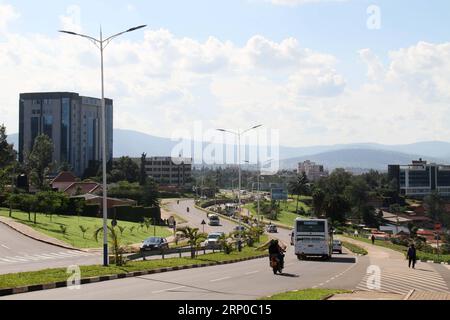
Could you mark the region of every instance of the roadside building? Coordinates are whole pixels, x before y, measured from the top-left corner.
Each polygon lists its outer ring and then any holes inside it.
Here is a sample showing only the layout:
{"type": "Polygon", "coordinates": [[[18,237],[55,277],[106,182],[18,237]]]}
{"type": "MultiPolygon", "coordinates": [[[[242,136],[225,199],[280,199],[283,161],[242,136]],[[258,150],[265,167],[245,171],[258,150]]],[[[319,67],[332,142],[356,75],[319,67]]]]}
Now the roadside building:
{"type": "MultiPolygon", "coordinates": [[[[156,156],[158,157],[147,157],[145,164],[145,172],[147,176],[152,178],[161,185],[166,186],[171,185],[181,187],[186,187],[191,184],[192,174],[192,158],[172,157],[169,156],[165,157],[156,156]]],[[[133,161],[139,165],[141,164],[141,158],[132,158],[133,161]]],[[[119,159],[114,159],[115,161],[119,159]]]]}
{"type": "MultiPolygon", "coordinates": [[[[19,108],[19,162],[24,163],[27,154],[32,149],[36,137],[41,134],[45,134],[52,140],[54,149],[52,161],[57,164],[68,163],[77,175],[81,176],[89,165],[102,160],[102,141],[101,137],[102,111],[101,99],[81,96],[77,93],[67,92],[40,92],[36,93],[20,93],[19,108]]],[[[113,152],[113,101],[105,98],[106,108],[106,139],[107,161],[111,160],[113,152]]]]}
{"type": "Polygon", "coordinates": [[[298,167],[297,172],[300,174],[305,173],[309,181],[313,182],[316,181],[322,177],[324,177],[328,176],[328,172],[325,170],[323,165],[317,164],[316,163],[309,160],[300,163],[298,163],[298,167]]]}
{"type": "Polygon", "coordinates": [[[450,165],[428,163],[420,159],[408,165],[388,165],[388,172],[389,180],[395,182],[398,192],[403,195],[413,197],[418,197],[422,198],[436,191],[443,196],[450,197],[450,165]]]}

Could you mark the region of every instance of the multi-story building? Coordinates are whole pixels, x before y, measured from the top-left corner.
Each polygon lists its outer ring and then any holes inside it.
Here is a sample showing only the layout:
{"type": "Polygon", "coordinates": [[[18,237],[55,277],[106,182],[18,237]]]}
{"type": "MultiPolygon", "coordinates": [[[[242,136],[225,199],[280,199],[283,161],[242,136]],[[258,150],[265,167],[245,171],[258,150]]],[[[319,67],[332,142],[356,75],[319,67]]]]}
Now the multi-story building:
{"type": "Polygon", "coordinates": [[[322,165],[316,164],[316,163],[309,160],[304,161],[298,164],[298,171],[296,171],[300,174],[304,172],[306,175],[309,181],[316,181],[322,177],[328,176],[328,172],[324,170],[324,166],[322,165]]]}
{"type": "Polygon", "coordinates": [[[443,196],[450,196],[450,165],[444,165],[432,163],[419,159],[418,161],[412,161],[412,164],[406,165],[388,165],[388,174],[390,181],[395,181],[398,191],[402,194],[407,196],[420,197],[428,195],[435,190],[443,196]]]}
{"type": "MultiPolygon", "coordinates": [[[[101,99],[86,97],[70,92],[52,92],[48,93],[20,93],[19,112],[19,161],[24,162],[27,153],[31,151],[36,137],[41,134],[46,134],[51,138],[54,147],[53,160],[56,164],[69,163],[76,174],[81,176],[90,163],[102,160],[101,120],[102,116],[101,99]]],[[[106,110],[106,144],[108,161],[112,159],[113,149],[113,101],[105,98],[106,110]]]]}
{"type": "MultiPolygon", "coordinates": [[[[190,158],[181,158],[163,157],[157,156],[159,157],[147,157],[146,159],[145,170],[148,177],[151,177],[160,184],[162,185],[185,186],[191,183],[192,159],[190,158]]],[[[142,160],[138,158],[132,158],[139,166],[142,160]]]]}

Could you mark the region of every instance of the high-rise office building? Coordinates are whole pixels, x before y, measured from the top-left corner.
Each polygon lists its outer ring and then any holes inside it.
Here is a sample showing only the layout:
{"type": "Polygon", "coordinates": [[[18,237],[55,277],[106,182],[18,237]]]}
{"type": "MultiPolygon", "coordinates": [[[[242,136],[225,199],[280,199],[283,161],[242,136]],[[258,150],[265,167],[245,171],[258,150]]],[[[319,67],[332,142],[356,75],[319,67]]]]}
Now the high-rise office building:
{"type": "Polygon", "coordinates": [[[403,195],[415,197],[421,197],[429,195],[431,192],[436,191],[443,196],[450,197],[450,165],[430,163],[421,159],[417,161],[412,161],[412,163],[408,165],[388,165],[388,175],[390,181],[395,181],[398,191],[403,195]]]}
{"type": "MultiPolygon", "coordinates": [[[[102,120],[101,99],[86,97],[70,92],[52,92],[48,93],[20,93],[19,112],[19,161],[24,162],[27,153],[31,151],[36,137],[41,134],[46,134],[51,138],[54,147],[53,160],[56,164],[69,163],[76,174],[81,176],[90,164],[102,160],[101,118],[102,120]]],[[[112,160],[113,148],[113,101],[105,98],[106,108],[106,137],[107,161],[112,160]]]]}
{"type": "Polygon", "coordinates": [[[329,173],[325,170],[323,165],[316,164],[315,162],[311,162],[310,160],[306,160],[306,161],[299,163],[298,164],[298,168],[297,172],[300,174],[305,173],[309,181],[316,181],[322,177],[326,177],[329,173]]]}

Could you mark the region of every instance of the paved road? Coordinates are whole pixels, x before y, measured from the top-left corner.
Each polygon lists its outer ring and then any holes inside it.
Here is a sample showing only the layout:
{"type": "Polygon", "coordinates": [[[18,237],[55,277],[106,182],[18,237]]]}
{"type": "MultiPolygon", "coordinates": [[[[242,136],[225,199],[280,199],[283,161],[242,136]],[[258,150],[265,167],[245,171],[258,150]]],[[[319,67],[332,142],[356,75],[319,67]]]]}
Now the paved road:
{"type": "MultiPolygon", "coordinates": [[[[176,201],[168,203],[168,208],[179,216],[188,221],[190,226],[198,227],[200,231],[203,231],[203,226],[201,223],[204,219],[207,224],[208,222],[207,215],[204,211],[194,208],[194,200],[181,200],[178,205],[176,201]],[[187,208],[189,208],[189,213],[187,212],[187,208]]],[[[230,233],[237,224],[233,222],[226,219],[220,218],[221,226],[209,226],[208,224],[204,225],[204,230],[206,233],[215,232],[221,232],[230,233]]]]}
{"type": "MultiPolygon", "coordinates": [[[[3,299],[138,299],[177,299],[181,300],[198,299],[225,299],[229,300],[242,299],[254,299],[283,291],[307,288],[342,288],[351,289],[355,288],[364,276],[368,263],[368,258],[357,258],[348,254],[337,255],[330,261],[298,261],[293,252],[292,247],[288,247],[285,262],[284,275],[273,275],[267,258],[248,261],[241,263],[178,271],[85,285],[78,290],[71,290],[64,288],[28,293],[7,297],[3,299]]],[[[194,209],[192,201],[183,201],[178,205],[172,204],[171,209],[181,216],[197,225],[206,215],[203,211],[194,209]],[[190,212],[186,213],[186,206],[190,206],[190,212]]],[[[205,227],[205,231],[215,231],[219,229],[226,231],[232,230],[235,224],[222,219],[223,227],[205,227]]],[[[280,229],[276,236],[289,245],[289,231],[280,229]]]]}
{"type": "Polygon", "coordinates": [[[0,223],[0,274],[39,270],[47,268],[63,267],[71,265],[82,265],[97,264],[101,263],[101,257],[99,254],[82,252],[77,250],[70,250],[48,244],[34,240],[19,233],[4,224],[0,223]]]}

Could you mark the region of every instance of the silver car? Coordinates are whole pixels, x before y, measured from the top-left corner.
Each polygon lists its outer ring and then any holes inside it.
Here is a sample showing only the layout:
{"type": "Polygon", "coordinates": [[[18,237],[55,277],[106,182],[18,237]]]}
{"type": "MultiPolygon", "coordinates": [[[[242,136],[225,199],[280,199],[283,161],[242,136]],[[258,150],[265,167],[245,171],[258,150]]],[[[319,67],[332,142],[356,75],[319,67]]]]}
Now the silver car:
{"type": "Polygon", "coordinates": [[[342,254],[342,242],[339,240],[333,240],[333,249],[332,247],[333,252],[339,252],[337,253],[342,254]]]}

